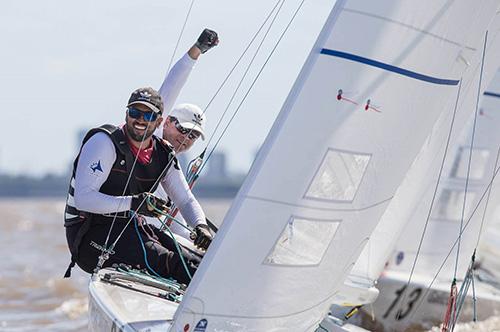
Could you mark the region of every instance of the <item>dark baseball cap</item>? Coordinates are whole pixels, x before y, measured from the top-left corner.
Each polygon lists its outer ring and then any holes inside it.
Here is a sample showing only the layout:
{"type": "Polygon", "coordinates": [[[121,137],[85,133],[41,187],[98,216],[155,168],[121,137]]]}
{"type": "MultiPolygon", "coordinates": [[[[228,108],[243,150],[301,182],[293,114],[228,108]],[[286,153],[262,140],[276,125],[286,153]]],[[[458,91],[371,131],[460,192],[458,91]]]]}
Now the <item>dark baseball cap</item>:
{"type": "Polygon", "coordinates": [[[134,91],[131,95],[129,99],[127,107],[137,104],[142,104],[150,108],[153,112],[157,113],[162,114],[164,107],[162,99],[158,92],[154,89],[150,87],[143,87],[145,88],[140,88],[134,91]]]}

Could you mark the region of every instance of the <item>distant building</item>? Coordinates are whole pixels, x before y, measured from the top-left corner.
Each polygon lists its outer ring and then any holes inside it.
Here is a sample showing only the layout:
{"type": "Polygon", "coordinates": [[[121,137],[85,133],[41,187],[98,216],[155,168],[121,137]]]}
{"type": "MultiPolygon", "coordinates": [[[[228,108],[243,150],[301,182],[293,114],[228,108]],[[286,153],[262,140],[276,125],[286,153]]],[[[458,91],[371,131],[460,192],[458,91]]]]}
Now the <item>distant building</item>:
{"type": "Polygon", "coordinates": [[[218,181],[223,181],[228,178],[227,169],[227,162],[226,155],[222,152],[214,152],[208,161],[207,166],[207,171],[204,176],[211,181],[217,182],[218,181]]]}

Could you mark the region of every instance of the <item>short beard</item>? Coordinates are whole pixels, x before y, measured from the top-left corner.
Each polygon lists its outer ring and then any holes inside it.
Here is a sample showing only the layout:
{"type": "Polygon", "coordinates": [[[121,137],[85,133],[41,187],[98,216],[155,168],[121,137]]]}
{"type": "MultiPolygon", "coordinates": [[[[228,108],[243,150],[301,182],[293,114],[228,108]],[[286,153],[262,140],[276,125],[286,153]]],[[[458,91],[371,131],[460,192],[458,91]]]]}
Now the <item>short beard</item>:
{"type": "Polygon", "coordinates": [[[150,123],[148,127],[143,135],[139,135],[134,132],[133,124],[131,124],[127,123],[126,126],[127,134],[129,138],[137,142],[142,142],[146,140],[153,135],[153,134],[155,130],[154,126],[150,123]]]}

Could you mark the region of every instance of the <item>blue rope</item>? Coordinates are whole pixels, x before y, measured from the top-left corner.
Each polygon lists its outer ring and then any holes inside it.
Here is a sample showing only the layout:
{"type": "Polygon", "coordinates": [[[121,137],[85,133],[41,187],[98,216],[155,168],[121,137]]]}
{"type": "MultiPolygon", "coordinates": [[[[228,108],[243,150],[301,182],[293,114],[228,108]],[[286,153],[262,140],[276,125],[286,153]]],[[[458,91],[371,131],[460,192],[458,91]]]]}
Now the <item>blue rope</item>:
{"type": "Polygon", "coordinates": [[[144,256],[144,260],[147,268],[156,276],[162,278],[161,275],[160,275],[150,266],[147,258],[147,254],[144,243],[139,231],[138,226],[138,221],[136,217],[134,215],[134,224],[137,235],[141,244],[144,256]]]}
{"type": "Polygon", "coordinates": [[[182,252],[174,236],[170,230],[169,227],[166,227],[166,229],[169,233],[173,240],[182,262],[184,269],[190,280],[192,280],[192,276],[189,270],[182,254],[182,252]]]}
{"type": "MultiPolygon", "coordinates": [[[[134,216],[135,221],[134,226],[143,250],[144,258],[146,266],[154,275],[160,278],[162,278],[162,276],[152,269],[148,262],[146,249],[138,228],[138,221],[136,217],[134,216]]],[[[162,226],[166,226],[166,228],[171,236],[174,242],[174,244],[179,255],[184,268],[186,273],[191,281],[192,277],[192,276],[189,270],[182,254],[182,252],[175,238],[169,228],[164,223],[160,218],[157,219],[164,225],[162,226]]]]}

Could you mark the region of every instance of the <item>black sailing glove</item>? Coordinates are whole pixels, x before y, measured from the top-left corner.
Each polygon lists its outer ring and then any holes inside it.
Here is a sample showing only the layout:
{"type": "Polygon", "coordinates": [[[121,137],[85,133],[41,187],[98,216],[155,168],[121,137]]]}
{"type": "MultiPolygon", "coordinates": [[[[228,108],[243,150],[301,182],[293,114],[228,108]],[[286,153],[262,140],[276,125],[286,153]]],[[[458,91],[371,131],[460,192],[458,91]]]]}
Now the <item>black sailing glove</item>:
{"type": "Polygon", "coordinates": [[[216,32],[212,30],[208,29],[204,29],[202,33],[200,35],[195,45],[198,49],[200,49],[201,53],[204,53],[218,44],[219,42],[218,36],[216,32]]]}
{"type": "Polygon", "coordinates": [[[195,236],[194,241],[194,245],[204,250],[206,250],[210,244],[213,238],[209,230],[209,227],[205,224],[198,224],[194,229],[195,236]]]}
{"type": "Polygon", "coordinates": [[[144,216],[151,217],[160,217],[169,212],[169,203],[162,199],[157,197],[150,193],[141,193],[132,197],[131,208],[135,212],[144,216]]]}

